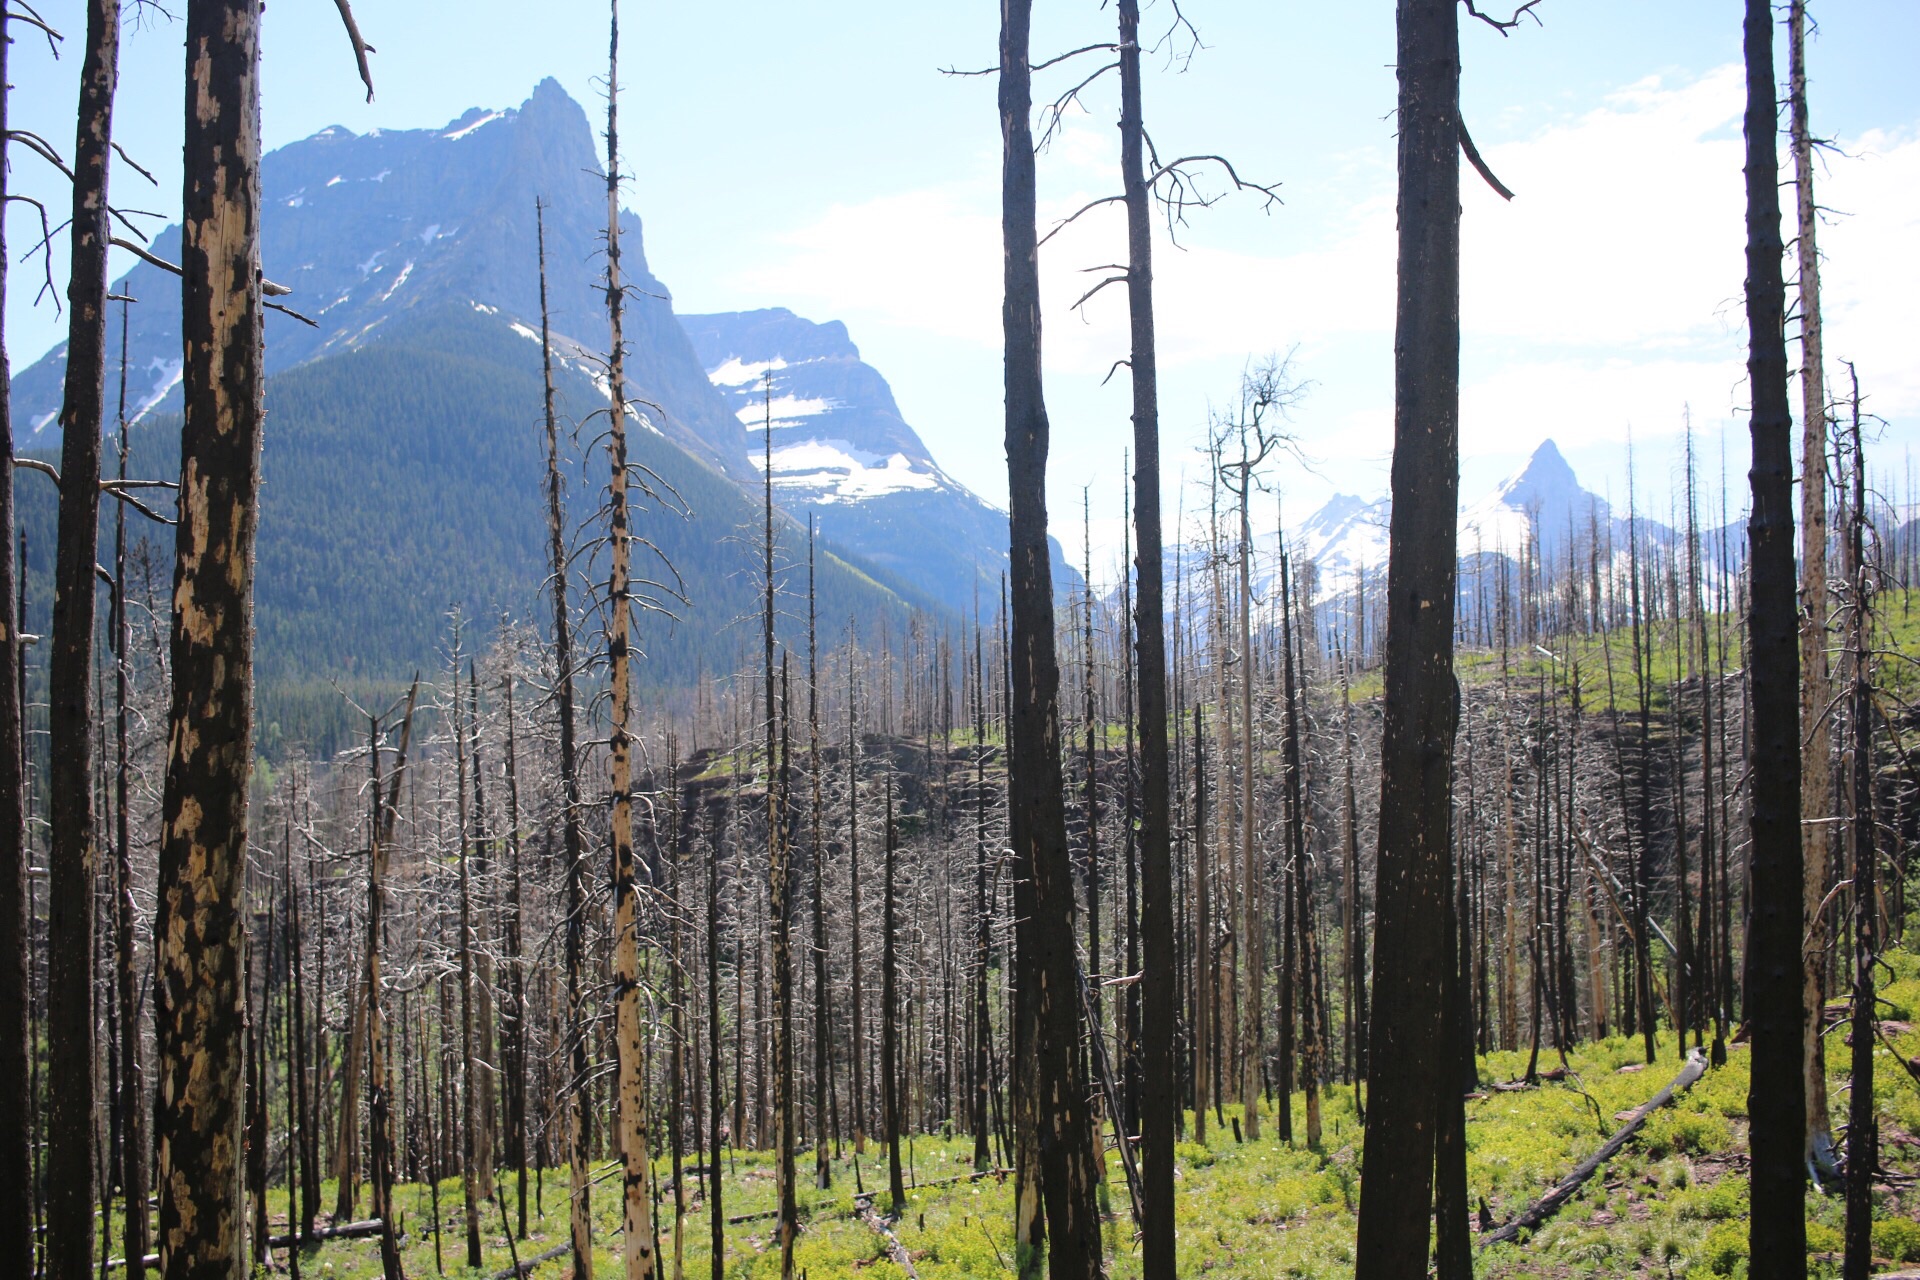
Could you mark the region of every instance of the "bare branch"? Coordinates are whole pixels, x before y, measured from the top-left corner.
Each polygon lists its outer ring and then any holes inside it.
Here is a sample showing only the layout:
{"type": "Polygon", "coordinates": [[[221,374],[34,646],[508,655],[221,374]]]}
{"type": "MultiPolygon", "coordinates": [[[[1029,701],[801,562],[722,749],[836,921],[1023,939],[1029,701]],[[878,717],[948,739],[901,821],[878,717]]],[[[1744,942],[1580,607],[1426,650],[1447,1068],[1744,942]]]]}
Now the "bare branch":
{"type": "Polygon", "coordinates": [[[1083,206],[1057,224],[1037,242],[1036,248],[1043,246],[1059,232],[1087,212],[1099,206],[1124,201],[1124,195],[1111,195],[1098,198],[1083,206]]]}
{"type": "Polygon", "coordinates": [[[352,45],[360,78],[367,91],[367,101],[371,102],[374,97],[374,87],[368,57],[375,49],[364,40],[350,7],[349,0],[334,0],[352,45]]]}
{"type": "Polygon", "coordinates": [[[1117,61],[1104,64],[1091,73],[1054,100],[1045,110],[1047,123],[1035,147],[1036,152],[1044,151],[1063,124],[1065,111],[1078,101],[1079,94],[1107,72],[1120,69],[1117,61]]]}
{"type": "MultiPolygon", "coordinates": [[[[40,30],[47,39],[50,51],[57,61],[59,57],[59,42],[64,40],[64,35],[52,27],[24,0],[16,0],[17,8],[5,11],[4,15],[5,21],[20,21],[40,30]]],[[[0,31],[0,38],[5,38],[4,33],[0,31]]]]}
{"type": "Polygon", "coordinates": [[[1209,161],[1219,165],[1224,169],[1237,190],[1251,190],[1259,192],[1265,197],[1263,208],[1282,202],[1277,190],[1278,184],[1264,184],[1242,179],[1229,161],[1219,155],[1204,154],[1182,157],[1163,165],[1146,180],[1150,188],[1164,176],[1179,173],[1186,165],[1209,161]]]}
{"type": "Polygon", "coordinates": [[[1505,200],[1511,201],[1515,194],[1495,176],[1482,158],[1470,135],[1463,116],[1459,120],[1459,139],[1461,148],[1472,166],[1494,191],[1505,200]]]}
{"type": "Polygon", "coordinates": [[[1519,25],[1523,17],[1531,18],[1537,26],[1543,25],[1537,15],[1531,12],[1541,0],[1529,0],[1519,5],[1508,19],[1501,20],[1482,12],[1472,0],[1462,0],[1469,15],[1484,22],[1505,36],[1509,35],[1511,30],[1519,25]]]}
{"type": "Polygon", "coordinates": [[[61,483],[59,472],[51,464],[35,459],[16,455],[13,459],[13,465],[16,469],[23,468],[39,472],[49,477],[58,489],[61,483]]]}
{"type": "Polygon", "coordinates": [[[162,480],[116,479],[107,479],[100,482],[101,491],[159,488],[176,490],[180,487],[177,482],[162,480]]]}
{"type": "Polygon", "coordinates": [[[283,304],[270,301],[263,302],[265,308],[285,314],[312,328],[318,329],[317,322],[300,312],[283,304]]]}
{"type": "MultiPolygon", "coordinates": [[[[37,210],[42,225],[43,235],[37,248],[21,255],[20,261],[24,262],[35,252],[40,252],[43,258],[44,282],[34,298],[37,305],[40,297],[52,292],[55,298],[56,316],[60,310],[57,291],[54,287],[51,264],[51,241],[53,233],[45,205],[35,197],[10,192],[5,198],[10,201],[15,200],[31,205],[37,210]]],[[[5,208],[0,203],[0,212],[5,208]]]]}
{"type": "MultiPolygon", "coordinates": [[[[1096,51],[1117,51],[1122,47],[1112,43],[1101,43],[1081,47],[1055,56],[1036,64],[1029,64],[1029,72],[1040,71],[1085,53],[1096,51]]],[[[998,74],[1001,68],[997,66],[975,70],[959,70],[952,67],[939,68],[941,74],[958,77],[981,77],[998,74]]]]}
{"type": "Polygon", "coordinates": [[[130,157],[118,141],[114,139],[111,143],[113,149],[125,163],[156,187],[159,185],[153,174],[130,157]]]}
{"type": "Polygon", "coordinates": [[[1036,72],[1064,62],[1085,53],[1097,51],[1119,51],[1120,45],[1108,42],[1088,45],[1060,54],[1036,64],[1030,64],[1029,71],[1036,72]]]}
{"type": "Polygon", "coordinates": [[[105,494],[128,505],[147,518],[157,523],[172,526],[178,523],[174,518],[162,515],[146,505],[131,494],[117,489],[104,489],[105,494]]]}
{"type": "MultiPolygon", "coordinates": [[[[176,276],[183,276],[183,271],[179,266],[159,257],[143,248],[117,237],[112,237],[109,242],[114,246],[127,250],[143,261],[176,276]]],[[[292,292],[289,287],[263,279],[262,290],[267,297],[289,296],[292,292]]]]}
{"type": "Polygon", "coordinates": [[[7,131],[5,137],[8,142],[21,142],[52,165],[71,181],[74,177],[73,172],[51,144],[41,136],[29,130],[14,129],[7,131]]]}
{"type": "Polygon", "coordinates": [[[1128,282],[1128,275],[1115,275],[1104,279],[1085,292],[1072,306],[1071,310],[1078,310],[1089,300],[1099,292],[1110,285],[1128,282]]]}

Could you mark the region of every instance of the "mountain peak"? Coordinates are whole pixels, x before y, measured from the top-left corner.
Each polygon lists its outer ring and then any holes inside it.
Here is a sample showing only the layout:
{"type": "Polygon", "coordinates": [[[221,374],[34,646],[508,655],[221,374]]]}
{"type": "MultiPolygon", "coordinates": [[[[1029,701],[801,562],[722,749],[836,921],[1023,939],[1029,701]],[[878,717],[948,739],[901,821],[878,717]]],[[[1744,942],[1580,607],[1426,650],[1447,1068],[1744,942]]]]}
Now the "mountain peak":
{"type": "Polygon", "coordinates": [[[1523,504],[1526,500],[1577,491],[1580,487],[1576,475],[1552,439],[1547,438],[1536,448],[1523,468],[1501,486],[1501,495],[1511,504],[1523,504]]]}

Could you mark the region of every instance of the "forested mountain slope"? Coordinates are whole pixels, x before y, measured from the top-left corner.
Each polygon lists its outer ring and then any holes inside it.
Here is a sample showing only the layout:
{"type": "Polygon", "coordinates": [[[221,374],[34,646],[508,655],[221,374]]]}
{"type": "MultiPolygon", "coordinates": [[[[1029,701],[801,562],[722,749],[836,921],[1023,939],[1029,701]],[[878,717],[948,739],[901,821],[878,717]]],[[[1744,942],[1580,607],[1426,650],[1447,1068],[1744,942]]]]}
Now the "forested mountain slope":
{"type": "MultiPolygon", "coordinates": [[[[547,626],[551,607],[539,597],[548,573],[539,346],[468,305],[416,311],[407,326],[278,375],[269,384],[257,596],[262,725],[269,748],[300,740],[319,750],[338,743],[346,707],[333,683],[357,690],[397,688],[412,672],[442,659],[454,606],[469,619],[469,642],[482,642],[506,618],[547,626]]],[[[758,607],[760,510],[737,484],[653,431],[629,434],[631,460],[657,477],[661,500],[647,503],[639,529],[660,554],[641,560],[640,575],[662,584],[653,593],[671,612],[641,619],[639,681],[655,692],[689,687],[701,674],[731,671],[755,637],[733,625],[758,607]]],[[[605,451],[594,444],[602,395],[583,372],[566,368],[559,379],[567,432],[569,518],[576,527],[594,512],[605,484],[605,451]]],[[[904,625],[912,603],[838,557],[823,553],[818,567],[819,615],[835,635],[857,617],[864,636],[904,625]]],[[[45,632],[55,508],[51,484],[23,475],[19,504],[32,567],[30,628],[45,632]]],[[[178,472],[178,420],[162,413],[134,426],[131,474],[169,476],[178,472]]],[[[786,591],[805,592],[805,530],[783,517],[776,529],[786,591]]],[[[573,535],[576,603],[606,570],[586,536],[573,535]]],[[[171,563],[173,532],[136,517],[129,537],[152,540],[156,566],[171,563]]],[[[163,615],[171,574],[157,567],[151,589],[163,615]]],[[[146,589],[137,562],[129,576],[135,599],[146,589]]],[[[787,627],[804,624],[797,601],[787,627]]]]}

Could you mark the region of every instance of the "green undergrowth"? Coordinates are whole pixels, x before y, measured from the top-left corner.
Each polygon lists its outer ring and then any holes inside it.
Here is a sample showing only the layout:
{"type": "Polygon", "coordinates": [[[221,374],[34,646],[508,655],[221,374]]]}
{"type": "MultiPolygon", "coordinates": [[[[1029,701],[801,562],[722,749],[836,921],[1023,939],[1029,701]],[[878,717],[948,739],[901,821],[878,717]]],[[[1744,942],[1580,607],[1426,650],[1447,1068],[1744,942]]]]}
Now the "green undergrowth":
{"type": "MultiPolygon", "coordinates": [[[[1531,1238],[1476,1253],[1476,1275],[1498,1278],[1642,1275],[1703,1280],[1747,1274],[1746,1049],[1734,1045],[1727,1061],[1650,1119],[1637,1138],[1531,1238]]],[[[1319,1150],[1304,1147],[1304,1099],[1293,1098],[1294,1145],[1276,1137],[1276,1115],[1264,1112],[1260,1141],[1235,1142],[1230,1107],[1198,1142],[1190,1115],[1176,1156],[1180,1275],[1219,1277],[1344,1277],[1352,1274],[1355,1215],[1362,1185],[1361,1137],[1351,1086],[1337,1086],[1323,1100],[1324,1134],[1319,1150]]],[[[1641,1039],[1618,1036],[1583,1045],[1569,1055],[1565,1077],[1505,1090],[1526,1073],[1527,1052],[1495,1052],[1481,1062],[1482,1089],[1467,1103],[1470,1195],[1495,1223],[1509,1220],[1600,1145],[1628,1110],[1647,1100],[1678,1072],[1682,1059],[1674,1037],[1663,1033],[1649,1065],[1641,1039]]],[[[922,1278],[1008,1275],[1013,1260],[1011,1179],[972,1177],[970,1138],[918,1136],[908,1146],[910,1189],[892,1228],[922,1278]]],[[[1898,951],[1883,971],[1883,1031],[1875,1093],[1882,1120],[1883,1164],[1898,1175],[1920,1170],[1920,1090],[1900,1059],[1920,1054],[1920,958],[1898,951]]],[[[810,1150],[799,1159],[803,1220],[796,1265],[805,1277],[901,1278],[883,1237],[855,1211],[855,1167],[850,1149],[834,1163],[832,1191],[812,1188],[810,1150]]],[[[1875,1251],[1885,1263],[1920,1261],[1920,1197],[1898,1183],[1878,1191],[1875,1251]]],[[[774,1207],[774,1170],[768,1154],[740,1152],[725,1160],[724,1199],[727,1216],[761,1213],[774,1207]]],[[[1109,1151],[1105,1244],[1111,1275],[1124,1280],[1141,1272],[1118,1154],[1109,1151]]],[[[772,1219],[767,1216],[727,1227],[727,1276],[777,1276],[772,1219]]],[[[408,1184],[398,1191],[408,1275],[436,1275],[429,1189],[408,1184]]],[[[340,1280],[379,1276],[377,1241],[329,1241],[304,1252],[302,1274],[340,1280]]],[[[515,1243],[522,1260],[565,1242],[565,1171],[549,1171],[538,1213],[529,1187],[529,1238],[515,1243]]],[[[1837,1275],[1844,1211],[1837,1195],[1808,1197],[1809,1274],[1837,1275]]],[[[619,1275],[617,1178],[597,1184],[592,1200],[598,1275],[619,1275]]],[[[468,1280],[460,1183],[450,1178],[440,1189],[444,1274],[468,1280]]],[[[692,1177],[680,1248],[685,1275],[709,1276],[708,1215],[692,1177]]],[[[1844,1026],[1826,1039],[1835,1128],[1845,1123],[1847,1049],[1844,1026]]],[[[482,1215],[485,1275],[510,1265],[498,1205],[487,1205],[482,1215]]],[[[887,1210],[884,1150],[874,1143],[858,1161],[860,1184],[887,1210]]],[[[673,1210],[662,1161],[661,1239],[665,1277],[674,1275],[673,1210]]],[[[544,1262],[533,1274],[554,1280],[568,1273],[565,1258],[544,1262]]],[[[1539,1071],[1559,1069],[1558,1055],[1542,1050],[1539,1071]]],[[[284,1215],[284,1189],[270,1201],[276,1220],[284,1215]]],[[[509,1173],[502,1184],[511,1213],[516,1192],[509,1173]]]]}

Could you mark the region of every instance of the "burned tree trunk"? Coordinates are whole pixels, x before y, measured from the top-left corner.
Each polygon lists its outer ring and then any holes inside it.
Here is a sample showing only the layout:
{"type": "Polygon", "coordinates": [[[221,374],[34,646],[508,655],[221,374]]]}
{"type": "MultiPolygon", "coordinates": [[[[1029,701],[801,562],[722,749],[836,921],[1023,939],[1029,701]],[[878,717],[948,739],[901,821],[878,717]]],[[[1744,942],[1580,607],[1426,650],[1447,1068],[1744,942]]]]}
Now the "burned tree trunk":
{"type": "Polygon", "coordinates": [[[262,427],[260,211],[259,7],[248,0],[192,0],[186,13],[187,93],[183,232],[184,417],[171,636],[172,694],[154,938],[158,1072],[155,1124],[160,1202],[158,1246],[161,1270],[171,1280],[239,1279],[246,1271],[240,1179],[241,1063],[237,1056],[246,1028],[244,887],[252,726],[252,589],[262,427]]]}
{"type": "Polygon", "coordinates": [[[394,772],[382,798],[377,722],[368,747],[374,808],[374,826],[368,856],[366,947],[363,980],[367,1024],[369,1137],[373,1214],[380,1223],[380,1256],[385,1280],[404,1280],[394,1215],[395,1159],[395,1132],[388,1065],[389,1038],[381,999],[383,982],[380,948],[383,926],[386,872],[392,846],[400,786],[405,775],[417,689],[417,680],[408,695],[394,772]]]}
{"type": "Polygon", "coordinates": [[[96,1162],[95,882],[98,838],[92,777],[94,718],[92,667],[96,612],[95,576],[104,395],[109,236],[108,179],[119,38],[120,0],[89,0],[73,166],[67,362],[60,425],[62,451],[48,699],[50,825],[48,852],[46,1096],[48,1142],[45,1169],[47,1214],[45,1264],[50,1276],[84,1277],[91,1260],[96,1162]]]}
{"type": "MultiPolygon", "coordinates": [[[[120,1092],[124,1101],[119,1107],[124,1128],[117,1172],[123,1200],[122,1254],[128,1261],[128,1280],[142,1280],[149,1238],[148,1121],[150,1107],[140,1050],[139,985],[135,940],[136,928],[129,801],[131,765],[129,755],[129,671],[126,572],[125,503],[115,504],[114,560],[109,649],[115,669],[114,884],[116,991],[123,1022],[119,1048],[120,1092]]],[[[126,413],[127,306],[123,301],[118,416],[118,477],[125,481],[130,451],[126,413]]]]}
{"type": "Polygon", "coordinates": [[[823,836],[824,806],[819,724],[814,528],[811,514],[808,531],[808,716],[809,746],[808,767],[811,790],[810,861],[811,865],[812,965],[814,988],[814,1078],[812,1082],[814,1107],[815,1188],[823,1191],[831,1188],[831,1169],[828,1150],[828,1083],[831,1059],[831,1003],[827,973],[828,942],[823,891],[825,848],[823,836]]]}
{"type": "Polygon", "coordinates": [[[777,755],[774,680],[776,597],[771,405],[772,372],[764,373],[766,413],[763,429],[764,466],[763,597],[764,717],[767,781],[767,833],[769,908],[773,918],[772,954],[774,1015],[772,1056],[774,1060],[773,1134],[776,1151],[776,1232],[781,1248],[781,1280],[792,1280],[794,1248],[798,1232],[794,1148],[793,970],[791,960],[792,873],[786,805],[790,797],[790,710],[785,701],[788,673],[784,659],[781,668],[782,705],[778,716],[780,735],[777,755]]]}
{"type": "Polygon", "coordinates": [[[554,622],[554,704],[557,721],[565,882],[565,945],[568,1079],[566,1089],[571,1261],[575,1280],[592,1280],[592,1240],[589,1207],[587,1104],[588,1073],[587,1022],[581,976],[585,963],[584,913],[587,899],[576,739],[571,618],[568,602],[568,573],[544,246],[543,207],[536,201],[542,330],[543,392],[547,471],[548,534],[554,622]]]}
{"type": "Polygon", "coordinates": [[[618,1149],[623,1165],[623,1254],[627,1280],[650,1280],[657,1270],[657,1246],[651,1213],[651,1165],[648,1157],[644,1033],[640,987],[638,895],[633,834],[632,640],[631,560],[633,544],[626,431],[628,415],[623,324],[624,292],[620,238],[618,135],[618,0],[611,0],[608,94],[607,163],[606,301],[610,324],[609,373],[610,551],[606,632],[610,702],[609,772],[614,946],[615,1052],[618,1076],[618,1149]]]}
{"type": "Polygon", "coordinates": [[[999,108],[1003,139],[1003,207],[1006,446],[1009,477],[1013,716],[1010,728],[1009,805],[1016,899],[1019,1020],[1015,1129],[1038,1143],[1038,1169],[1020,1160],[1016,1193],[1016,1262],[1023,1275],[1035,1273],[1044,1237],[1050,1276],[1057,1280],[1104,1274],[1096,1194],[1097,1166],[1088,1111],[1088,1075],[1081,1047],[1081,1014],[1073,929],[1074,887],[1065,826],[1052,582],[1045,497],[1049,428],[1043,393],[1029,54],[1031,0],[1003,0],[999,71],[999,108]],[[1031,1185],[1037,1171],[1045,1190],[1031,1185]]]}
{"type": "MultiPolygon", "coordinates": [[[[0,224],[0,447],[5,450],[6,477],[0,484],[0,694],[0,1097],[21,1100],[31,1098],[28,870],[21,729],[24,652],[19,633],[21,616],[16,610],[15,515],[12,468],[14,442],[10,410],[10,374],[3,335],[7,254],[4,226],[0,224]]],[[[23,1276],[33,1273],[33,1197],[32,1108],[22,1105],[0,1107],[0,1184],[17,1190],[0,1198],[0,1270],[23,1276]]],[[[6,76],[9,43],[0,24],[0,139],[6,138],[8,93],[6,76]]],[[[0,163],[0,210],[6,207],[8,173],[0,163]]],[[[16,571],[24,579],[23,560],[16,571]]]]}
{"type": "Polygon", "coordinates": [[[1749,525],[1750,815],[1750,919],[1747,944],[1747,1015],[1752,1032],[1750,1102],[1752,1163],[1751,1267],[1754,1280],[1805,1275],[1804,1162],[1806,1112],[1802,1045],[1805,1032],[1802,953],[1804,926],[1800,741],[1790,411],[1787,388],[1773,47],[1772,11],[1766,0],[1748,0],[1745,11],[1747,260],[1752,512],[1749,525]]]}
{"type": "Polygon", "coordinates": [[[1459,691],[1452,672],[1457,527],[1459,343],[1459,42],[1454,0],[1400,0],[1398,8],[1399,149],[1399,249],[1395,357],[1396,423],[1393,461],[1376,935],[1395,942],[1376,949],[1369,1053],[1367,1150],[1374,1153],[1359,1209],[1356,1274],[1362,1280],[1410,1280],[1426,1276],[1434,1176],[1434,1127],[1444,1080],[1432,1065],[1443,1060],[1443,979],[1451,863],[1451,761],[1459,691]]]}
{"type": "Polygon", "coordinates": [[[896,879],[898,856],[898,841],[895,821],[893,781],[889,767],[886,795],[883,877],[881,1052],[881,1085],[883,1124],[888,1156],[890,1206],[889,1216],[897,1220],[905,1211],[905,1192],[900,1147],[903,1108],[900,1093],[898,1010],[897,911],[896,879]]]}
{"type": "Polygon", "coordinates": [[[1879,1173],[1878,1120],[1874,1097],[1875,1056],[1879,1035],[1875,966],[1878,962],[1880,919],[1872,728],[1875,715],[1869,604],[1874,583],[1865,557],[1866,487],[1857,373],[1852,378],[1852,500],[1848,513],[1847,567],[1850,579],[1850,810],[1849,820],[1854,908],[1854,973],[1851,1022],[1850,1101],[1846,1155],[1845,1280],[1867,1280],[1873,1269],[1873,1187],[1879,1173]]]}
{"type": "Polygon", "coordinates": [[[1834,815],[1831,722],[1827,710],[1832,699],[1828,652],[1827,411],[1824,378],[1812,139],[1808,118],[1805,55],[1807,17],[1805,0],[1792,0],[1788,8],[1790,133],[1794,160],[1801,334],[1801,559],[1799,635],[1799,711],[1802,728],[1802,813],[1815,820],[1802,827],[1805,940],[1803,962],[1803,1071],[1807,1110],[1805,1153],[1823,1179],[1835,1175],[1821,1035],[1830,937],[1823,905],[1832,875],[1832,828],[1822,820],[1834,815]]]}

